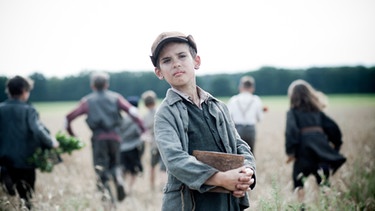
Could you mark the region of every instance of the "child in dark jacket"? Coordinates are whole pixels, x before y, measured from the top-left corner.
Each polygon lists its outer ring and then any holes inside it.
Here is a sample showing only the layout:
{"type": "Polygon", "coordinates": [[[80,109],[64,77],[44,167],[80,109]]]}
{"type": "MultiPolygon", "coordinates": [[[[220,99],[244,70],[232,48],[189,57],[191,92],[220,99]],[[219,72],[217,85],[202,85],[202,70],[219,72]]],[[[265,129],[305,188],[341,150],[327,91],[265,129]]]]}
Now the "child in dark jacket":
{"type": "Polygon", "coordinates": [[[49,132],[39,119],[38,113],[32,105],[27,103],[33,86],[33,81],[29,79],[20,76],[16,76],[6,81],[6,91],[9,98],[0,104],[0,182],[4,184],[7,192],[11,195],[15,195],[17,191],[20,198],[24,200],[27,208],[31,209],[32,205],[31,201],[34,189],[36,178],[36,173],[35,166],[29,162],[29,159],[34,153],[38,147],[47,149],[60,146],[57,141],[49,132]]]}

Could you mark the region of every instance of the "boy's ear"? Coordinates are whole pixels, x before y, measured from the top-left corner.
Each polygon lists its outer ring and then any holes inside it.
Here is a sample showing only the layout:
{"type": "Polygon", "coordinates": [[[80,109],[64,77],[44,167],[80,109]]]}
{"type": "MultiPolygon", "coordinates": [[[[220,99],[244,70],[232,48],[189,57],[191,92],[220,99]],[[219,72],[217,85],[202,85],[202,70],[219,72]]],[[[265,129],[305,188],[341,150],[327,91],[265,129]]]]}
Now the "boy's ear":
{"type": "Polygon", "coordinates": [[[194,69],[197,69],[195,70],[199,69],[200,65],[201,65],[201,61],[200,56],[197,55],[194,60],[195,65],[194,63],[194,69]]]}
{"type": "Polygon", "coordinates": [[[160,69],[156,67],[155,67],[154,71],[157,77],[161,80],[163,79],[163,76],[160,69]]]}

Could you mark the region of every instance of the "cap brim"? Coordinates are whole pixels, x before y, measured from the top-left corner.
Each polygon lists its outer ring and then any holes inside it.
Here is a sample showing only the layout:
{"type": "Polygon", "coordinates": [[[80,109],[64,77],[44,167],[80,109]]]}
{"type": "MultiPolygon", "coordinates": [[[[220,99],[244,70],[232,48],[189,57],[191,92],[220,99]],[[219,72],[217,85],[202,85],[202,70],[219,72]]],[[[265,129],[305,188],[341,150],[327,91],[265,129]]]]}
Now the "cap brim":
{"type": "Polygon", "coordinates": [[[189,40],[187,38],[183,37],[169,37],[164,39],[160,42],[158,44],[153,53],[152,57],[151,57],[153,60],[154,66],[156,66],[157,60],[159,56],[160,52],[165,44],[166,44],[170,42],[178,42],[189,43],[189,40]]]}

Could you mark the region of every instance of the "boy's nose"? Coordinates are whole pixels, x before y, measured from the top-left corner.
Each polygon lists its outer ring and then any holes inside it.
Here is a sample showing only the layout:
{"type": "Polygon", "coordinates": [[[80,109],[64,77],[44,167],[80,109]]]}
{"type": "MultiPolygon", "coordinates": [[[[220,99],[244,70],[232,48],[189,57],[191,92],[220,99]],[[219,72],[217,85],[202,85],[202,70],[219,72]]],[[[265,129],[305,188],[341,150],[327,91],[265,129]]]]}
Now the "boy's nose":
{"type": "Polygon", "coordinates": [[[174,61],[173,65],[174,63],[174,68],[182,66],[181,65],[179,61],[174,61]]]}

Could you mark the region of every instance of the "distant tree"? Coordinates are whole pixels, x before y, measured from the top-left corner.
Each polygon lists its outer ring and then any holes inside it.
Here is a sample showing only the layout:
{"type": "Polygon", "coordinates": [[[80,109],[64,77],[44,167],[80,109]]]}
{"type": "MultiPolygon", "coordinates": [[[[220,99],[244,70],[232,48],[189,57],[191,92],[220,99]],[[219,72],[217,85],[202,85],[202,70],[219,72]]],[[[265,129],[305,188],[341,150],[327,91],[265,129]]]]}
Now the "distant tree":
{"type": "Polygon", "coordinates": [[[285,69],[280,69],[273,67],[262,67],[257,71],[251,72],[248,74],[253,76],[256,82],[256,93],[260,95],[285,95],[287,91],[288,86],[292,81],[303,77],[303,71],[293,71],[285,69]]]}
{"type": "Polygon", "coordinates": [[[229,79],[228,75],[219,75],[219,76],[214,78],[211,83],[210,89],[206,91],[208,91],[214,95],[220,97],[232,95],[230,94],[233,93],[233,90],[236,82],[229,79]]]}
{"type": "MultiPolygon", "coordinates": [[[[287,89],[291,82],[297,79],[303,79],[309,82],[317,89],[327,94],[344,93],[375,93],[375,67],[366,67],[362,66],[348,67],[344,66],[342,67],[313,67],[306,69],[291,70],[272,67],[263,67],[258,70],[232,74],[214,74],[197,76],[197,85],[215,96],[222,97],[232,96],[238,92],[238,86],[239,80],[242,76],[247,75],[254,77],[256,84],[255,94],[260,95],[286,95],[287,89]]],[[[34,73],[30,76],[35,82],[34,89],[30,97],[30,101],[75,101],[80,99],[85,95],[91,92],[90,83],[90,75],[94,70],[84,70],[76,75],[62,78],[46,78],[42,73],[34,73]]],[[[110,89],[118,92],[126,97],[132,95],[140,96],[144,91],[149,90],[155,91],[159,98],[164,98],[166,91],[171,86],[164,80],[159,80],[152,71],[141,71],[137,72],[123,71],[123,72],[109,73],[111,77],[110,82],[110,89]]],[[[0,77],[0,89],[5,91],[5,84],[7,77],[0,77]]],[[[0,91],[0,100],[4,101],[7,97],[4,91],[0,91]]]]}
{"type": "Polygon", "coordinates": [[[372,68],[366,68],[362,66],[350,67],[343,66],[345,67],[330,67],[332,68],[318,67],[310,68],[305,71],[305,80],[309,81],[313,86],[322,91],[326,93],[369,93],[375,91],[375,71],[374,67],[372,68]]]}
{"type": "Polygon", "coordinates": [[[365,74],[361,77],[363,77],[363,82],[361,83],[361,87],[363,91],[363,92],[370,93],[375,93],[375,65],[374,67],[368,68],[364,70],[365,74]]]}
{"type": "Polygon", "coordinates": [[[159,96],[164,96],[166,91],[170,86],[164,81],[157,78],[153,72],[139,71],[141,72],[128,72],[124,71],[119,73],[111,74],[111,80],[110,85],[112,89],[120,93],[125,97],[133,95],[140,96],[144,91],[148,90],[152,90],[159,96]]]}
{"type": "Polygon", "coordinates": [[[36,72],[29,76],[34,82],[34,86],[30,96],[30,101],[49,101],[48,96],[47,92],[48,92],[47,88],[47,84],[48,82],[45,76],[41,73],[36,72]]]}
{"type": "Polygon", "coordinates": [[[6,91],[6,82],[8,79],[8,78],[4,76],[0,76],[0,102],[2,102],[8,98],[8,97],[5,91],[6,91]]]}

